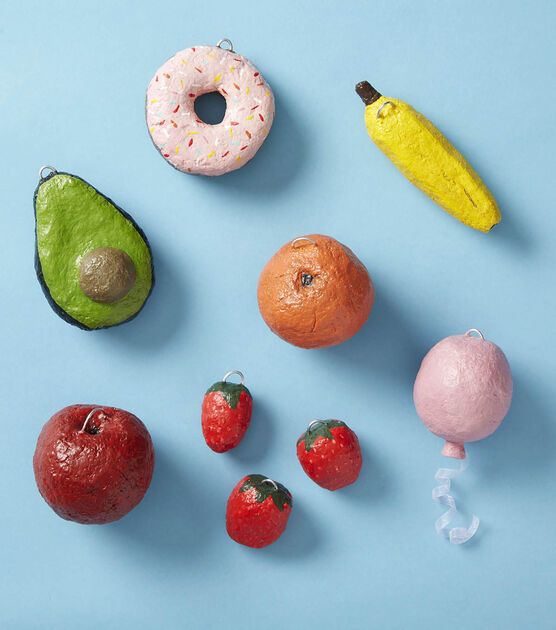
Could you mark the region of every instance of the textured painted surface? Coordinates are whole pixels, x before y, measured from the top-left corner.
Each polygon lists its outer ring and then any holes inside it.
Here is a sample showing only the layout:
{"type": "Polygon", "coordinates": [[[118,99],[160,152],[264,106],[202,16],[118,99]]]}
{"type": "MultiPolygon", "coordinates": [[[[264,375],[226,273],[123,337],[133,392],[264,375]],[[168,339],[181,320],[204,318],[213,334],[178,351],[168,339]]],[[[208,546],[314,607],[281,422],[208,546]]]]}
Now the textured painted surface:
{"type": "Polygon", "coordinates": [[[181,0],[103,2],[21,0],[1,3],[0,66],[1,158],[0,459],[0,628],[10,630],[157,630],[313,630],[554,630],[556,502],[550,485],[556,477],[556,330],[554,174],[556,170],[556,130],[550,110],[556,102],[555,2],[408,0],[303,0],[278,2],[181,0]],[[40,164],[73,169],[132,213],[150,238],[158,283],[140,315],[127,324],[88,335],[52,315],[33,272],[33,218],[31,200],[40,164]],[[150,142],[144,119],[145,88],[160,63],[191,42],[214,42],[226,36],[261,69],[275,93],[277,116],[267,142],[246,166],[221,178],[189,177],[166,165],[150,142]],[[141,504],[122,520],[102,527],[84,527],[55,517],[37,491],[30,462],[41,426],[57,410],[76,401],[98,401],[133,411],[151,431],[157,458],[152,484],[141,504]],[[421,360],[438,340],[475,326],[501,347],[511,364],[515,388],[509,415],[491,437],[467,445],[471,466],[454,486],[460,503],[483,520],[475,541],[456,549],[435,534],[433,522],[444,510],[429,497],[437,467],[458,464],[439,455],[442,440],[424,428],[415,411],[411,391],[421,360]],[[330,234],[353,250],[371,274],[377,295],[369,321],[351,341],[329,349],[302,351],[271,333],[258,312],[256,298],[258,275],[270,256],[297,234],[330,234]],[[504,220],[486,236],[459,223],[408,182],[368,137],[354,84],[365,76],[428,116],[466,156],[499,201],[504,220]],[[285,533],[272,546],[255,551],[229,541],[224,523],[226,501],[235,482],[255,470],[285,483],[296,502],[285,533]],[[359,437],[365,461],[358,482],[338,492],[323,491],[306,476],[296,457],[295,442],[312,418],[344,418],[359,437]],[[254,397],[253,421],[241,445],[219,456],[206,447],[200,425],[200,403],[206,388],[233,366],[243,369],[254,397]]]}
{"type": "Polygon", "coordinates": [[[226,527],[228,534],[234,541],[246,546],[254,548],[262,548],[276,542],[285,530],[292,508],[293,503],[291,495],[287,489],[280,484],[276,483],[276,488],[262,475],[247,475],[240,480],[231,493],[228,499],[226,511],[226,527]]]}
{"type": "Polygon", "coordinates": [[[35,195],[36,238],[37,250],[37,272],[43,288],[56,305],[65,313],[83,327],[90,329],[112,326],[124,322],[138,313],[150,293],[153,283],[152,260],[148,244],[131,220],[107,198],[80,178],[66,173],[57,173],[40,182],[35,195]],[[94,301],[84,294],[80,285],[80,267],[83,256],[100,247],[111,247],[123,250],[132,259],[136,273],[135,284],[124,298],[114,303],[102,303],[94,301]]]}
{"type": "Polygon", "coordinates": [[[496,430],[508,412],[512,397],[513,382],[507,359],[501,349],[492,342],[469,335],[454,335],[439,341],[426,355],[418,372],[414,387],[414,401],[417,412],[428,429],[449,442],[444,454],[461,459],[464,454],[462,447],[465,442],[483,439],[496,430]]]}
{"type": "Polygon", "coordinates": [[[145,426],[138,418],[126,411],[110,407],[99,407],[100,411],[93,416],[82,431],[87,416],[98,405],[73,405],[58,412],[45,424],[38,438],[33,461],[36,482],[41,495],[54,511],[64,519],[85,524],[106,524],[122,518],[142,500],[151,482],[154,466],[154,450],[151,438],[145,426]]]}
{"type": "Polygon", "coordinates": [[[309,428],[299,438],[297,444],[297,454],[299,462],[308,476],[320,486],[332,491],[342,488],[355,482],[360,474],[362,463],[362,454],[357,436],[345,423],[334,420],[326,420],[309,428]]]}
{"type": "Polygon", "coordinates": [[[405,102],[391,97],[382,96],[377,100],[365,108],[365,121],[369,135],[380,149],[385,153],[407,178],[453,216],[473,228],[487,232],[502,219],[494,197],[467,161],[431,122],[405,102]]]}
{"type": "Polygon", "coordinates": [[[354,335],[367,320],[374,301],[374,289],[367,270],[351,250],[329,236],[311,234],[298,241],[286,243],[269,261],[261,272],[258,288],[258,301],[261,314],[272,331],[289,343],[305,348],[316,348],[340,344],[354,335]]]}
{"type": "Polygon", "coordinates": [[[158,69],[147,88],[146,111],[147,124],[152,140],[163,157],[176,168],[187,173],[215,176],[224,174],[241,167],[253,158],[268,134],[274,119],[274,97],[272,91],[257,68],[247,59],[238,53],[213,46],[196,46],[178,52],[158,69]],[[223,120],[214,126],[199,120],[194,108],[195,98],[210,92],[219,92],[226,100],[226,112],[223,120]]]}
{"type": "Polygon", "coordinates": [[[252,398],[250,392],[244,385],[224,382],[219,382],[210,387],[204,397],[202,405],[202,430],[207,445],[216,452],[224,452],[236,447],[242,440],[250,424],[252,412],[252,398]]]}

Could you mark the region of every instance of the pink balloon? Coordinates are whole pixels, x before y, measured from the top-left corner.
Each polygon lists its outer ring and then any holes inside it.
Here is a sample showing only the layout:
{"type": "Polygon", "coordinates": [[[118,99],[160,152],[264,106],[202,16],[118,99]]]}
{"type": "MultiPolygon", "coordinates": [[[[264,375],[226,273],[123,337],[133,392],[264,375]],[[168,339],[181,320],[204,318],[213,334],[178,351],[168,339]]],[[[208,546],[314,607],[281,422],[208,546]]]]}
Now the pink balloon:
{"type": "Polygon", "coordinates": [[[485,438],[497,429],[508,412],[511,402],[513,385],[509,364],[502,350],[493,343],[484,339],[479,331],[474,330],[462,335],[450,336],[437,343],[427,354],[423,360],[414,385],[414,401],[417,412],[423,422],[430,431],[446,440],[441,454],[459,459],[465,458],[464,443],[485,438]]]}

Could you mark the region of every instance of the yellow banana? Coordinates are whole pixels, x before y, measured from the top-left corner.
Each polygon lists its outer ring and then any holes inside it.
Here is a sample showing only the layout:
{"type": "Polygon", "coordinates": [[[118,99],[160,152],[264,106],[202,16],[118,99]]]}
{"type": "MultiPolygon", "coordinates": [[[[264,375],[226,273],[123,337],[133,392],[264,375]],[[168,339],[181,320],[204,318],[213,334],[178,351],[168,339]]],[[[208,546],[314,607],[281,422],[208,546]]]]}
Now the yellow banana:
{"type": "Polygon", "coordinates": [[[450,214],[472,228],[487,232],[501,220],[501,214],[494,198],[486,186],[465,159],[430,121],[403,101],[381,95],[365,80],[356,86],[356,91],[365,103],[365,120],[368,133],[373,141],[410,181],[424,192],[450,214]]]}

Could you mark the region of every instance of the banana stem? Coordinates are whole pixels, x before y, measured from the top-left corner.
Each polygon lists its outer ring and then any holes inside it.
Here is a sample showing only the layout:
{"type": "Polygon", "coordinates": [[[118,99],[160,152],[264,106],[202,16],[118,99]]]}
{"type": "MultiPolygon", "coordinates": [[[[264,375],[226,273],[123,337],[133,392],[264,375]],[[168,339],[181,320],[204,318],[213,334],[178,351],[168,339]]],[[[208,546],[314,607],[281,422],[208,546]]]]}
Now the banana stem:
{"type": "Polygon", "coordinates": [[[355,87],[355,91],[360,97],[366,106],[370,105],[381,97],[381,94],[367,81],[363,81],[358,83],[355,87]]]}

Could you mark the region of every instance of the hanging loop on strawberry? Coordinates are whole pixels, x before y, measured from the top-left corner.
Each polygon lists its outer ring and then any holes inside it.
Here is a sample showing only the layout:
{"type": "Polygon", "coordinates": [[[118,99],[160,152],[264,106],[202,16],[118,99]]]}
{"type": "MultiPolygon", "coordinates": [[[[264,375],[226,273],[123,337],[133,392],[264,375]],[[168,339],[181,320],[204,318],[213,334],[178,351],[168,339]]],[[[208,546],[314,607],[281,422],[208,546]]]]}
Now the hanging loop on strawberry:
{"type": "Polygon", "coordinates": [[[238,375],[240,379],[240,384],[243,385],[245,380],[244,376],[242,372],[238,370],[231,370],[233,371],[228,371],[224,376],[222,380],[223,383],[226,383],[228,378],[229,378],[233,375],[238,375]]]}
{"type": "Polygon", "coordinates": [[[273,486],[274,490],[278,491],[278,486],[274,480],[267,478],[261,481],[262,484],[269,484],[273,486]]]}

